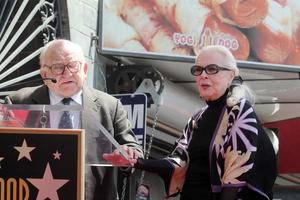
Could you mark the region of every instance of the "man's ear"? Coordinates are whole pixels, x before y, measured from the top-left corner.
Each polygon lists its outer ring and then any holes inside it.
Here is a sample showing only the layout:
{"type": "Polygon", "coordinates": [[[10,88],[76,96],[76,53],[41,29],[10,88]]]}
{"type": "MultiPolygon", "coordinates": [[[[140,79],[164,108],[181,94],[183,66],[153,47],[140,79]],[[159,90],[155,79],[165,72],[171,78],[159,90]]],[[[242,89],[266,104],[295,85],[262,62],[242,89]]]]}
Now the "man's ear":
{"type": "Polygon", "coordinates": [[[88,65],[85,61],[84,67],[84,71],[85,75],[87,75],[88,67],[88,65]]]}
{"type": "Polygon", "coordinates": [[[46,71],[41,68],[40,69],[40,76],[43,78],[47,77],[46,76],[46,71]]]}

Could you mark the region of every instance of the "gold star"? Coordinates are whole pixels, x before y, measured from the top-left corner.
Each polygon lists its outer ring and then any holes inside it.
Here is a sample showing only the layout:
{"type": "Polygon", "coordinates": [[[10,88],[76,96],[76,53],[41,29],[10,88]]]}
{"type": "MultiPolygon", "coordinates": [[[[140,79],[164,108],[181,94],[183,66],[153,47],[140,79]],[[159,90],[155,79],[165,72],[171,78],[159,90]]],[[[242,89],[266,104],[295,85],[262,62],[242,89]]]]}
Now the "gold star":
{"type": "Polygon", "coordinates": [[[31,161],[31,159],[30,152],[36,148],[34,147],[28,147],[25,139],[24,138],[22,146],[18,147],[20,146],[14,146],[14,148],[18,151],[19,151],[18,161],[24,157],[25,157],[29,160],[31,161]]]}
{"type": "Polygon", "coordinates": [[[57,149],[55,153],[53,153],[54,157],[54,160],[58,159],[59,161],[60,159],[61,153],[57,152],[59,151],[57,149]]]}

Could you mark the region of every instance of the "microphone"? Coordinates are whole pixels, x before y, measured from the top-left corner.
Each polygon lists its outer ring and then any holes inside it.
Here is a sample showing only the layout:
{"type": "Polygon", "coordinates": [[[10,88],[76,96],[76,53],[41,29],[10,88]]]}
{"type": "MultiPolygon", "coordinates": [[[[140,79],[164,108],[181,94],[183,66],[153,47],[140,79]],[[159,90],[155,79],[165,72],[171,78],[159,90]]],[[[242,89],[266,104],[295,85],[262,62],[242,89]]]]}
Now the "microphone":
{"type": "Polygon", "coordinates": [[[44,78],[40,78],[32,80],[21,82],[15,83],[2,88],[2,89],[5,88],[5,89],[8,88],[22,85],[31,83],[35,83],[36,82],[49,80],[53,83],[57,83],[57,80],[54,78],[50,77],[46,77],[44,78]]]}

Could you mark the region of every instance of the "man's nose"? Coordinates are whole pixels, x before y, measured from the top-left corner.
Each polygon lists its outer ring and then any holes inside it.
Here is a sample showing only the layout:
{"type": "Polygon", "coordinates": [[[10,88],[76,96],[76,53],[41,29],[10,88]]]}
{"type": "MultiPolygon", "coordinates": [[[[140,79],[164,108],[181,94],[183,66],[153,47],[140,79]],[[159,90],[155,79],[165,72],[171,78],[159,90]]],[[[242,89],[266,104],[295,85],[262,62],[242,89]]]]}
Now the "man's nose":
{"type": "Polygon", "coordinates": [[[62,74],[64,76],[68,76],[72,75],[72,73],[66,65],[62,74]]]}

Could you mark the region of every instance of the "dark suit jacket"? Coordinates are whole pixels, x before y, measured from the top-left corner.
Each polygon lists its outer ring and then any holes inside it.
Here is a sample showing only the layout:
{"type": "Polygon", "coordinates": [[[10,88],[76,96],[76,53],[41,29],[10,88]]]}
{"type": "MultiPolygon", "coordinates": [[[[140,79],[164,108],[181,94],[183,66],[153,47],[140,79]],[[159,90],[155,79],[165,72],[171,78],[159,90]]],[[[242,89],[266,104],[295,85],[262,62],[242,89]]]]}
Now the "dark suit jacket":
{"type": "MultiPolygon", "coordinates": [[[[116,140],[120,144],[126,144],[134,147],[143,152],[137,143],[127,118],[127,113],[123,108],[119,100],[105,93],[88,87],[84,84],[83,92],[82,128],[85,129],[86,147],[86,162],[97,162],[102,156],[103,148],[111,150],[112,146],[110,143],[99,131],[99,123],[101,123],[116,140]]],[[[116,168],[108,167],[91,167],[85,166],[85,200],[113,200],[117,199],[117,187],[116,168]]],[[[49,94],[47,86],[43,85],[41,86],[24,88],[14,93],[9,96],[13,104],[50,104],[49,94]]]]}

